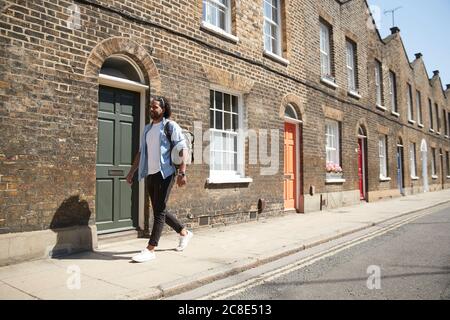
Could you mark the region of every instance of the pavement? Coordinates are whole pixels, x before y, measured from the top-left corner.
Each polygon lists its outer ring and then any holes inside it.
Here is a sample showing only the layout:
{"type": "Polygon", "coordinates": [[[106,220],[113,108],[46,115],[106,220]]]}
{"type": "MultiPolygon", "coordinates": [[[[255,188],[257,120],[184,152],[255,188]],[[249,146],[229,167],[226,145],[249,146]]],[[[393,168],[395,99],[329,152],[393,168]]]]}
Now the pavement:
{"type": "Polygon", "coordinates": [[[0,267],[0,299],[50,299],[54,300],[93,299],[111,300],[118,299],[157,299],[174,295],[284,257],[318,245],[371,227],[399,217],[450,202],[450,189],[436,192],[418,194],[387,200],[305,214],[291,214],[221,227],[194,230],[194,236],[189,245],[182,253],[174,250],[178,243],[178,237],[176,233],[164,234],[160,241],[155,260],[140,264],[131,262],[130,258],[146,246],[148,239],[132,239],[118,242],[100,243],[98,248],[93,252],[85,252],[59,258],[38,260],[8,266],[0,267]]]}

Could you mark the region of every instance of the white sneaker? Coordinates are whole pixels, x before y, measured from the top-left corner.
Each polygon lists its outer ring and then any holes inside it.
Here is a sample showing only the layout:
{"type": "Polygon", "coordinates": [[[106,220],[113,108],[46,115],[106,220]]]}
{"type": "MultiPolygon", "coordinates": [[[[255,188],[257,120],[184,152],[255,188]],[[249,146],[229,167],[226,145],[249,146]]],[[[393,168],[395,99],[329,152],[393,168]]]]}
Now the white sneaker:
{"type": "Polygon", "coordinates": [[[176,251],[183,251],[187,246],[189,241],[193,236],[193,232],[189,231],[187,231],[187,235],[179,237],[179,244],[177,248],[176,247],[176,251]]]}
{"type": "Polygon", "coordinates": [[[145,262],[155,259],[156,257],[154,252],[149,250],[146,248],[143,250],[138,254],[132,257],[132,260],[135,262],[140,262],[138,263],[145,262]]]}

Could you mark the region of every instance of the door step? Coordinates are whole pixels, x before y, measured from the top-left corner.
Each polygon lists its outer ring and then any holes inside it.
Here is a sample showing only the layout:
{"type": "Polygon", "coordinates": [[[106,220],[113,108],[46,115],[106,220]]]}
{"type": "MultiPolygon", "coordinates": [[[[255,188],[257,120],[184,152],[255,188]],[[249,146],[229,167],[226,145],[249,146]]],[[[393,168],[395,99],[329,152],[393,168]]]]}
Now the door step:
{"type": "Polygon", "coordinates": [[[128,230],[126,231],[114,232],[110,233],[100,234],[98,236],[98,243],[101,244],[105,244],[122,241],[135,239],[139,238],[139,232],[136,230],[128,230]]]}

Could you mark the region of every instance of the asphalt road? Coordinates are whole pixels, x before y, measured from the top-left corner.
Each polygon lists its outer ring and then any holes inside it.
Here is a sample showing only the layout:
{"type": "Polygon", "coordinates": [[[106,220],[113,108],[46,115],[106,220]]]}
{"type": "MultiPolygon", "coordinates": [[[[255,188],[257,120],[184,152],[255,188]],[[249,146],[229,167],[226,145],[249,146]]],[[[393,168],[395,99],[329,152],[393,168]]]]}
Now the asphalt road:
{"type": "Polygon", "coordinates": [[[415,220],[396,229],[332,255],[303,268],[284,275],[260,285],[252,287],[236,295],[226,298],[230,300],[253,300],[282,299],[287,300],[312,299],[316,300],[337,299],[443,299],[450,300],[450,206],[415,220]]]}

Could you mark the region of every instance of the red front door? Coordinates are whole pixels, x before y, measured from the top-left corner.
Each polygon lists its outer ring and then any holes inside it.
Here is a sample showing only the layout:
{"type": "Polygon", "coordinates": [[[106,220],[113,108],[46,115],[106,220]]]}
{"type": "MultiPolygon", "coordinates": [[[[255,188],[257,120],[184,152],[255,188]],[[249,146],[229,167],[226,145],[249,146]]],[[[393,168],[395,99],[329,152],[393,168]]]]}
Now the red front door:
{"type": "Polygon", "coordinates": [[[296,143],[296,125],[289,123],[285,123],[284,144],[284,201],[285,209],[296,209],[296,143]]]}

